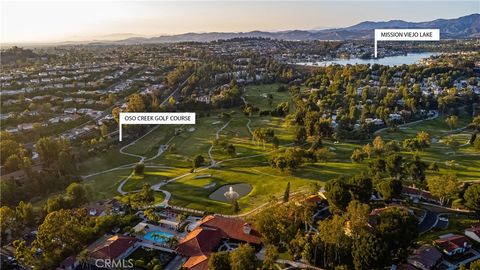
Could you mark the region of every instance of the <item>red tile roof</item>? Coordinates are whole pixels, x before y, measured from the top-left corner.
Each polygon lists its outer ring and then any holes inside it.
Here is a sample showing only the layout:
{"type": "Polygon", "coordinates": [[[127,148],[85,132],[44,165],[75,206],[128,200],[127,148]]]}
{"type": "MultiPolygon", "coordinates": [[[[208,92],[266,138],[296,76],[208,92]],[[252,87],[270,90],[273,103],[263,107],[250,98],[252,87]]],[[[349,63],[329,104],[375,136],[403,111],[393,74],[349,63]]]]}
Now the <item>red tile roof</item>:
{"type": "Polygon", "coordinates": [[[439,201],[439,199],[431,194],[430,192],[422,190],[417,188],[404,186],[402,190],[402,194],[410,195],[411,196],[415,196],[423,198],[427,200],[434,201],[439,201]]]}
{"type": "Polygon", "coordinates": [[[317,195],[311,195],[304,199],[308,203],[320,203],[322,202],[322,198],[321,198],[317,195]]]}
{"type": "Polygon", "coordinates": [[[465,236],[461,235],[454,235],[449,237],[435,240],[435,244],[440,248],[445,251],[449,253],[453,251],[458,248],[462,248],[466,246],[464,245],[471,246],[472,242],[465,236]]]}
{"type": "Polygon", "coordinates": [[[98,259],[115,259],[122,255],[138,241],[136,238],[127,236],[115,235],[108,238],[102,240],[93,244],[88,248],[90,251],[90,257],[98,259]]]}
{"type": "Polygon", "coordinates": [[[214,229],[206,229],[199,227],[197,227],[184,238],[179,244],[176,250],[179,254],[190,257],[195,256],[209,254],[220,244],[222,237],[221,231],[214,229]]]}
{"type": "Polygon", "coordinates": [[[208,268],[208,266],[209,256],[204,255],[202,254],[203,255],[194,256],[190,257],[183,265],[183,268],[186,268],[192,270],[207,270],[208,268]]]}
{"type": "Polygon", "coordinates": [[[221,230],[224,238],[229,238],[257,245],[261,243],[261,236],[259,232],[252,228],[249,234],[245,233],[243,229],[246,222],[240,219],[228,218],[220,216],[214,215],[210,215],[202,219],[199,226],[205,228],[205,227],[214,228],[221,230]]]}
{"type": "Polygon", "coordinates": [[[243,220],[221,217],[222,216],[209,215],[201,220],[198,227],[188,234],[179,244],[176,249],[179,254],[190,257],[184,264],[183,267],[192,270],[208,270],[208,260],[211,253],[214,252],[221,242],[223,238],[229,238],[253,244],[261,244],[261,237],[259,233],[252,228],[249,233],[244,233],[244,225],[248,225],[243,220]]]}

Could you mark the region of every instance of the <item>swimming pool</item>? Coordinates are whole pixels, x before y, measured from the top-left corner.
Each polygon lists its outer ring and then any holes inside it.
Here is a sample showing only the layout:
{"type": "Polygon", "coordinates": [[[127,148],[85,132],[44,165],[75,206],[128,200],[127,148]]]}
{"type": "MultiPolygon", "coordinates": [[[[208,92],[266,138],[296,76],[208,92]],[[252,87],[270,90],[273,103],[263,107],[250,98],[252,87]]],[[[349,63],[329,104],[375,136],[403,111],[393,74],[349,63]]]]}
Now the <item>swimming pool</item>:
{"type": "Polygon", "coordinates": [[[142,237],[145,239],[154,242],[164,244],[166,243],[168,239],[173,237],[174,235],[170,233],[161,231],[149,231],[142,237]]]}

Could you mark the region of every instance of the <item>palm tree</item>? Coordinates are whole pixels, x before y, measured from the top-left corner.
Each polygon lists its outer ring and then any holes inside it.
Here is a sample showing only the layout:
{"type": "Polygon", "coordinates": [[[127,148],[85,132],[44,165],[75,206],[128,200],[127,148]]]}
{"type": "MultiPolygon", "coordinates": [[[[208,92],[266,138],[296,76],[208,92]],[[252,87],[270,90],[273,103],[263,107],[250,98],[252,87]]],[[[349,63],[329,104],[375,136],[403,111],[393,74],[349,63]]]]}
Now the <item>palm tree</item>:
{"type": "Polygon", "coordinates": [[[170,248],[172,248],[178,245],[179,240],[178,239],[176,236],[171,236],[173,237],[168,238],[167,243],[170,248]]]}

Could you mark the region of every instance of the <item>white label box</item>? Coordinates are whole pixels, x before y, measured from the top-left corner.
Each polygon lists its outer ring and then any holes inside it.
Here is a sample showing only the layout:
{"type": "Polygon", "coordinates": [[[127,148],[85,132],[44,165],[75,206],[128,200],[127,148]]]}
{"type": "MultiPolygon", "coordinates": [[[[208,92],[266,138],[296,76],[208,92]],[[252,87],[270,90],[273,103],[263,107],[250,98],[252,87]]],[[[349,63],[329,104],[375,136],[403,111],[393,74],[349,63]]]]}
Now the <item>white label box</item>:
{"type": "Polygon", "coordinates": [[[440,40],[440,29],[374,29],[374,57],[377,58],[377,41],[436,41],[440,40]]]}
{"type": "Polygon", "coordinates": [[[120,112],[119,117],[119,141],[122,141],[122,124],[129,124],[137,125],[148,124],[196,124],[196,117],[195,113],[187,112],[177,113],[179,112],[165,112],[161,113],[151,112],[120,112]]]}

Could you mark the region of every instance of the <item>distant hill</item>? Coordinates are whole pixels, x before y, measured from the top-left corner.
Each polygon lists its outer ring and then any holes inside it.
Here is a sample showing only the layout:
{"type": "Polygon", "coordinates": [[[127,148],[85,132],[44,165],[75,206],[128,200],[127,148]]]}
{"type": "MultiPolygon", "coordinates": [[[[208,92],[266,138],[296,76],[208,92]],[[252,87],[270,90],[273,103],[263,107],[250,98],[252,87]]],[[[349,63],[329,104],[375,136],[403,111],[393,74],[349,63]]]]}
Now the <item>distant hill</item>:
{"type": "MultiPolygon", "coordinates": [[[[480,13],[473,14],[453,19],[441,19],[425,22],[409,22],[401,20],[393,20],[382,22],[365,21],[349,27],[342,28],[306,30],[292,30],[273,32],[261,31],[239,32],[219,32],[197,33],[187,33],[175,35],[163,35],[156,37],[142,37],[144,36],[131,37],[132,33],[120,33],[96,37],[92,40],[78,41],[68,41],[57,43],[52,43],[49,45],[60,45],[83,44],[99,45],[112,44],[124,45],[135,44],[148,44],[182,42],[206,42],[224,39],[241,38],[249,37],[256,38],[266,38],[288,40],[352,40],[373,39],[373,29],[380,28],[394,29],[405,28],[417,29],[422,28],[427,28],[440,29],[441,38],[445,39],[480,38],[480,13]]],[[[36,45],[40,45],[44,46],[48,44],[40,44],[32,43],[27,45],[32,47],[36,45]]],[[[16,44],[1,44],[2,47],[9,47],[16,44]]]]}
{"type": "Polygon", "coordinates": [[[309,31],[305,30],[296,30],[276,32],[255,31],[247,32],[220,32],[198,33],[188,33],[176,35],[163,35],[158,37],[148,38],[131,38],[113,42],[120,44],[130,44],[141,43],[145,44],[152,43],[164,43],[194,41],[197,42],[206,42],[223,39],[228,39],[244,37],[257,37],[288,40],[340,40],[363,39],[373,39],[373,29],[380,28],[388,28],[392,29],[407,28],[415,29],[426,28],[440,29],[441,38],[473,38],[480,37],[480,14],[472,14],[454,19],[439,19],[427,22],[408,22],[400,20],[394,20],[383,22],[375,22],[367,21],[345,28],[329,29],[309,31]]]}

